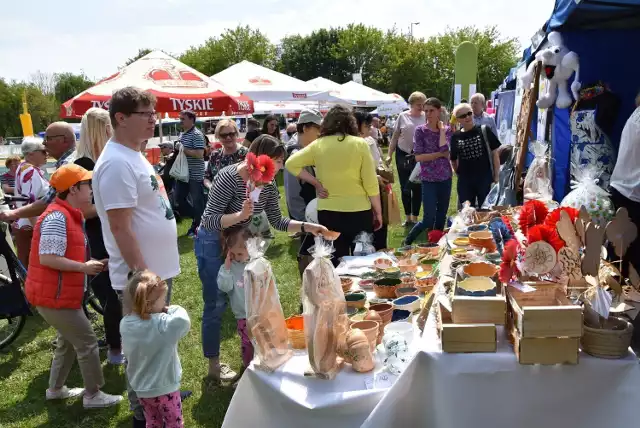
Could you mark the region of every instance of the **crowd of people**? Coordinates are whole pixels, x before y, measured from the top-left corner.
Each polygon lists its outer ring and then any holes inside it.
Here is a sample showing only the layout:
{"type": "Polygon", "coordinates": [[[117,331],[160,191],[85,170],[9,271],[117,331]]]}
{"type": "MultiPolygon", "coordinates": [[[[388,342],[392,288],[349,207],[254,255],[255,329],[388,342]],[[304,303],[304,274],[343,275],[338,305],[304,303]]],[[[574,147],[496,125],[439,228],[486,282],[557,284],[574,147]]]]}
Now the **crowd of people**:
{"type": "Polygon", "coordinates": [[[383,120],[345,106],[333,106],[325,116],[315,109],[304,109],[295,124],[290,124],[282,136],[275,116],[267,116],[262,126],[254,119],[249,120],[243,143],[239,143],[239,131],[235,120],[220,120],[215,129],[215,138],[222,146],[212,151],[207,136],[196,127],[192,110],[179,113],[183,131],[179,141],[190,170],[186,182],[159,174],[143,155],[146,141],[154,135],[156,116],[154,95],[134,88],[124,88],[113,93],[108,112],[94,107],[83,116],[79,142],[69,124],[60,121],[47,126],[44,141],[26,137],[22,145],[23,159],[7,159],[8,173],[2,180],[3,190],[31,198],[22,206],[0,213],[0,221],[16,221],[15,234],[20,259],[27,268],[26,297],[58,335],[45,399],[63,399],[82,395],[85,408],[105,407],[117,404],[123,397],[103,392],[104,380],[98,351],[99,341],[81,308],[85,286],[91,286],[103,307],[108,364],[126,364],[128,396],[135,426],[182,426],[181,403],[191,392],[179,390],[181,371],[176,344],[190,329],[189,314],[182,308],[171,304],[173,279],[180,274],[175,210],[193,219],[188,234],[194,237],[196,259],[203,297],[202,348],[211,381],[235,383],[241,375],[219,360],[222,317],[229,303],[235,316],[242,345],[243,369],[248,366],[254,353],[246,326],[242,273],[248,260],[247,241],[251,236],[269,236],[271,227],[300,240],[299,267],[302,275],[315,237],[331,230],[341,234],[335,242],[334,262],[354,252],[354,239],[363,232],[371,235],[375,249],[387,248],[387,229],[382,192],[391,182],[383,167],[395,157],[408,229],[407,244],[429,230],[444,229],[454,173],[458,175],[458,197],[480,205],[497,176],[499,144],[489,117],[475,107],[485,104],[479,96],[454,108],[455,125],[439,100],[415,91],[409,98],[411,108],[396,119],[383,120]],[[247,154],[270,157],[276,170],[283,170],[288,216],[281,214],[279,190],[275,181],[260,183],[249,193],[246,185],[250,181],[247,154]],[[75,358],[79,364],[85,388],[66,388],[65,383],[75,358]],[[43,170],[48,155],[56,159],[56,170],[48,181],[43,170]],[[421,186],[408,179],[418,164],[421,186]],[[390,140],[387,157],[381,152],[384,140],[390,140]],[[424,219],[417,222],[422,206],[424,219]],[[308,209],[315,199],[318,207],[308,209]],[[175,205],[168,199],[173,192],[175,205]]]}

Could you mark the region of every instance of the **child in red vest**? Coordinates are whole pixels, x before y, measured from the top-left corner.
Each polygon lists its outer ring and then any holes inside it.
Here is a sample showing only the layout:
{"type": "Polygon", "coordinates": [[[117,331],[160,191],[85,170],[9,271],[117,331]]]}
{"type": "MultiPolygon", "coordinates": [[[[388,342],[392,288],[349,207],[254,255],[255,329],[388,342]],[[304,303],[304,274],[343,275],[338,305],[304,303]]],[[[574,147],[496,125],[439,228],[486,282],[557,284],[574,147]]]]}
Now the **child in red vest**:
{"type": "Polygon", "coordinates": [[[58,331],[57,345],[52,362],[46,400],[83,396],[84,408],[98,408],[112,406],[123,400],[121,396],[109,395],[99,390],[104,383],[96,336],[89,321],[82,310],[82,305],[87,275],[95,275],[106,268],[106,261],[87,260],[87,246],[84,231],[84,219],[82,210],[91,207],[92,201],[91,179],[92,173],[76,164],[61,166],[51,177],[50,184],[57,191],[57,197],[38,219],[34,227],[29,266],[25,288],[27,298],[37,309],[46,322],[58,331]],[[77,356],[85,388],[67,388],[64,384],[77,356]]]}

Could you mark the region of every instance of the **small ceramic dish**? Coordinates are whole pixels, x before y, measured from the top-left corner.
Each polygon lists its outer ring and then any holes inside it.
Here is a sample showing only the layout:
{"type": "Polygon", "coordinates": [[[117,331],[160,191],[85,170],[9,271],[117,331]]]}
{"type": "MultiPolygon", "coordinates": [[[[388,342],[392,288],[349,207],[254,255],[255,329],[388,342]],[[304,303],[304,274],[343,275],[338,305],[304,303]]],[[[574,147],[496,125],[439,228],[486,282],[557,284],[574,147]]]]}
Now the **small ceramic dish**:
{"type": "Polygon", "coordinates": [[[370,279],[364,279],[359,281],[358,286],[364,289],[364,288],[368,289],[373,288],[374,282],[374,280],[370,279]]]}
{"type": "Polygon", "coordinates": [[[384,258],[379,258],[374,261],[374,267],[378,270],[384,271],[385,269],[390,268],[393,266],[391,260],[384,258]]]}
{"type": "Polygon", "coordinates": [[[484,231],[488,229],[488,226],[484,224],[481,224],[477,225],[472,225],[467,227],[467,232],[470,233],[482,231],[484,231]]]}
{"type": "Polygon", "coordinates": [[[403,257],[408,257],[412,255],[415,251],[415,247],[410,245],[406,245],[408,246],[401,247],[397,249],[396,248],[396,252],[399,252],[404,254],[405,256],[403,257]]]}
{"type": "Polygon", "coordinates": [[[411,315],[410,311],[398,309],[394,309],[392,313],[391,320],[391,322],[406,321],[408,321],[411,315]]]}
{"type": "Polygon", "coordinates": [[[343,292],[346,293],[350,291],[353,285],[353,279],[345,277],[340,277],[341,285],[343,292]]]}
{"type": "Polygon", "coordinates": [[[376,311],[381,318],[384,324],[390,323],[392,317],[393,305],[388,303],[378,303],[376,304],[370,304],[369,309],[371,311],[376,311]]]}
{"type": "Polygon", "coordinates": [[[497,285],[490,277],[481,277],[470,277],[457,283],[455,293],[461,296],[482,297],[497,296],[497,285]]]}
{"type": "Polygon", "coordinates": [[[472,277],[492,277],[498,273],[499,269],[496,265],[484,262],[477,262],[475,263],[471,263],[463,267],[463,271],[465,275],[472,277]]]}
{"type": "Polygon", "coordinates": [[[389,267],[391,268],[384,269],[383,272],[383,276],[389,278],[399,278],[401,273],[400,269],[396,267],[389,267]]]}
{"type": "Polygon", "coordinates": [[[470,262],[473,258],[473,254],[466,252],[467,253],[462,253],[453,255],[453,257],[454,261],[463,262],[470,262]]]}
{"type": "Polygon", "coordinates": [[[464,254],[468,252],[468,249],[466,248],[455,248],[451,250],[451,254],[454,256],[457,254],[464,254]]]}
{"type": "Polygon", "coordinates": [[[354,291],[345,294],[345,298],[347,306],[350,307],[360,308],[364,308],[366,301],[366,293],[363,291],[354,291]]]}
{"type": "Polygon", "coordinates": [[[393,301],[394,309],[406,310],[410,312],[414,312],[419,309],[421,305],[421,301],[419,297],[415,295],[408,295],[396,299],[393,301]]]}
{"type": "Polygon", "coordinates": [[[470,242],[469,238],[461,237],[454,239],[453,244],[459,247],[464,247],[469,245],[470,243],[470,242]]]}
{"type": "Polygon", "coordinates": [[[401,280],[394,278],[384,278],[374,282],[374,292],[378,298],[384,298],[391,299],[395,298],[395,291],[397,287],[401,284],[401,280]]]}
{"type": "Polygon", "coordinates": [[[437,256],[440,250],[439,244],[435,243],[424,243],[422,244],[418,244],[417,249],[418,253],[422,254],[427,255],[437,256]]]}
{"type": "Polygon", "coordinates": [[[340,236],[340,232],[330,231],[326,231],[328,232],[324,232],[322,235],[325,240],[334,241],[340,236]]]}
{"type": "Polygon", "coordinates": [[[414,285],[416,280],[415,277],[404,277],[402,278],[401,279],[401,285],[400,283],[399,287],[410,287],[414,285]]]}
{"type": "Polygon", "coordinates": [[[396,290],[396,295],[397,297],[410,296],[417,296],[419,292],[417,288],[412,286],[410,287],[406,287],[402,286],[404,287],[398,288],[396,290]]]}
{"type": "Polygon", "coordinates": [[[408,272],[415,273],[418,268],[418,262],[410,259],[406,259],[408,260],[402,260],[398,262],[398,267],[400,271],[404,273],[408,272]]]}

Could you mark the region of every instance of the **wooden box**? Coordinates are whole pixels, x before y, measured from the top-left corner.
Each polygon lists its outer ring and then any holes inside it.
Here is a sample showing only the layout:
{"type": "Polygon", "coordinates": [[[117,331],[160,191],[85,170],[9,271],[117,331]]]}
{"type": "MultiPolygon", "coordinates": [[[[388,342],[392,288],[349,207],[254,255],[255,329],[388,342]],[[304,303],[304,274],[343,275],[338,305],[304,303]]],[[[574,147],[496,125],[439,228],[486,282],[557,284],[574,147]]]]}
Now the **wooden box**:
{"type": "Polygon", "coordinates": [[[446,302],[438,301],[436,307],[438,326],[438,333],[441,340],[442,348],[443,352],[450,353],[496,352],[497,346],[496,326],[493,324],[457,324],[451,323],[451,314],[447,307],[446,302]]]}
{"type": "Polygon", "coordinates": [[[501,284],[497,283],[497,296],[487,297],[478,297],[462,296],[456,295],[457,281],[454,285],[451,300],[453,322],[457,324],[494,324],[505,325],[506,304],[506,300],[504,292],[504,288],[501,284]]]}
{"type": "Polygon", "coordinates": [[[521,338],[514,326],[511,332],[511,338],[514,346],[514,350],[520,364],[530,365],[533,364],[552,365],[557,364],[578,364],[579,354],[579,337],[559,337],[537,338],[521,338]]]}
{"type": "Polygon", "coordinates": [[[514,325],[521,338],[533,338],[580,337],[582,333],[583,319],[581,306],[572,305],[561,290],[543,290],[526,293],[522,293],[516,296],[511,290],[508,291],[509,305],[512,312],[514,325]]]}

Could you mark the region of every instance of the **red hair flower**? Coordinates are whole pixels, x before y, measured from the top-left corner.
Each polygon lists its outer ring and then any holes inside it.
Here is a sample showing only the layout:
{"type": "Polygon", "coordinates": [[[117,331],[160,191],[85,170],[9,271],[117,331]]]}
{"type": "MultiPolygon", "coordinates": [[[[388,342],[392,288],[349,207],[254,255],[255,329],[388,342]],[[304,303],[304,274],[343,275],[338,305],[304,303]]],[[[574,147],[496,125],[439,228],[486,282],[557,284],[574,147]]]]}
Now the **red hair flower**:
{"type": "Polygon", "coordinates": [[[560,219],[561,212],[564,211],[568,213],[573,224],[576,220],[579,214],[579,210],[572,207],[561,207],[556,209],[549,213],[546,219],[544,224],[556,229],[557,223],[560,219]]]}
{"type": "Polygon", "coordinates": [[[246,156],[247,169],[249,174],[250,180],[254,183],[269,183],[274,179],[276,172],[275,164],[269,156],[265,155],[256,156],[256,155],[250,152],[246,156]]]}
{"type": "Polygon", "coordinates": [[[530,227],[543,224],[548,214],[548,209],[544,203],[536,200],[531,200],[525,203],[520,211],[519,222],[520,229],[525,236],[526,236],[530,227]]]}
{"type": "Polygon", "coordinates": [[[510,239],[504,246],[502,257],[502,261],[500,266],[499,277],[500,281],[506,284],[520,274],[516,264],[517,255],[520,250],[520,245],[516,239],[510,239]]]}
{"type": "Polygon", "coordinates": [[[565,246],[564,242],[560,237],[557,231],[553,228],[547,225],[537,225],[530,228],[527,235],[527,244],[540,241],[544,241],[548,243],[555,249],[556,253],[565,246]]]}

